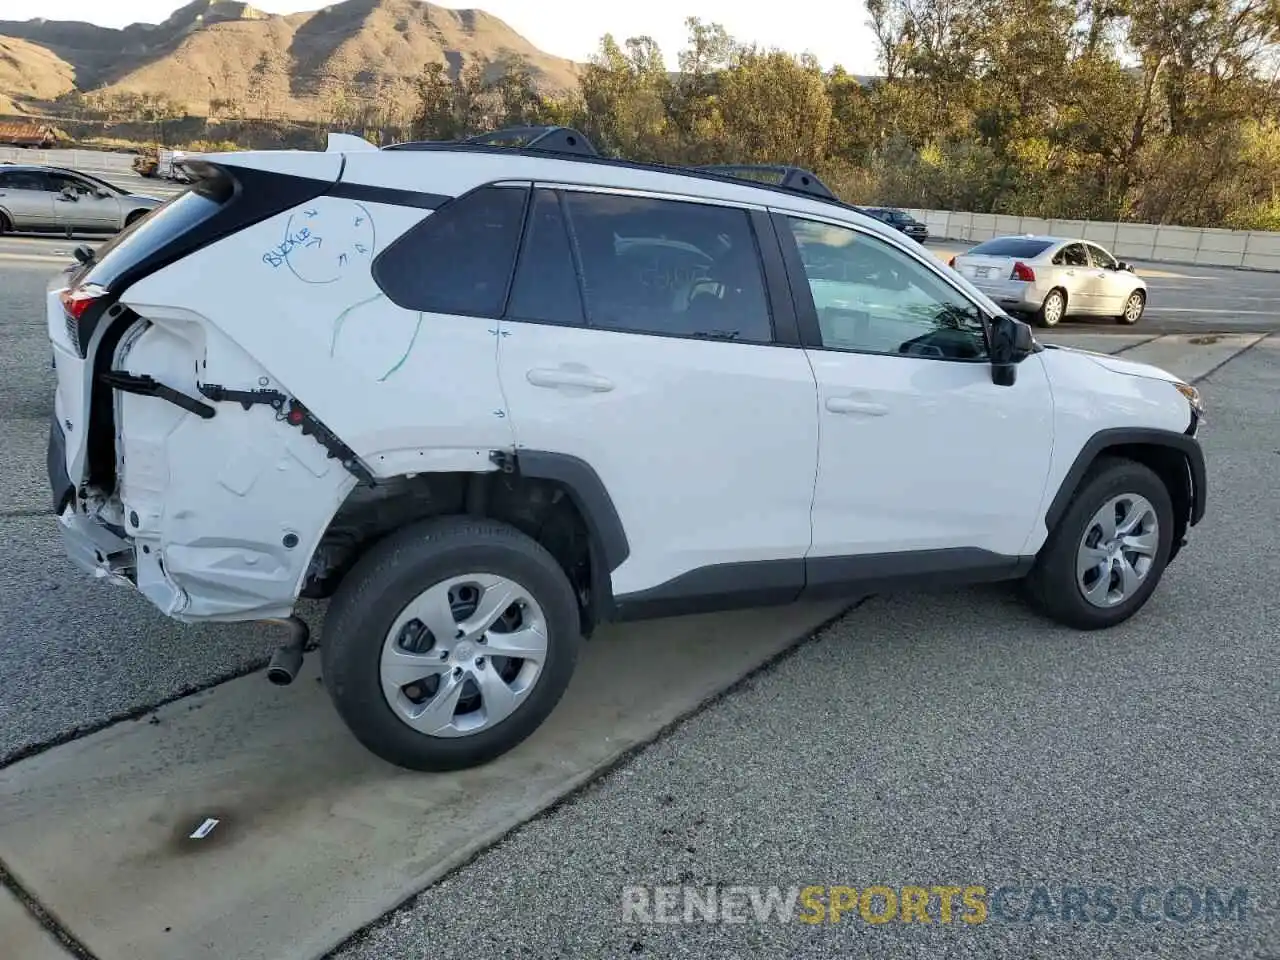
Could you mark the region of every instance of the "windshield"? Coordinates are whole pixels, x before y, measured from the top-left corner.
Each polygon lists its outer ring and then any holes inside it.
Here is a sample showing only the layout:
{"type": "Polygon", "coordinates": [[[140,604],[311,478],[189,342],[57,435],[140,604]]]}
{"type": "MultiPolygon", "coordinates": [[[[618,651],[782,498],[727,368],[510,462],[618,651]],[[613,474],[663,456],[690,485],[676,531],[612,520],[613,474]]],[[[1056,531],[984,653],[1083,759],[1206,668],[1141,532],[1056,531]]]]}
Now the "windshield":
{"type": "Polygon", "coordinates": [[[1021,258],[1031,258],[1037,256],[1052,245],[1053,241],[1028,238],[1010,238],[1006,237],[993,239],[980,244],[969,251],[968,255],[1021,258]]]}

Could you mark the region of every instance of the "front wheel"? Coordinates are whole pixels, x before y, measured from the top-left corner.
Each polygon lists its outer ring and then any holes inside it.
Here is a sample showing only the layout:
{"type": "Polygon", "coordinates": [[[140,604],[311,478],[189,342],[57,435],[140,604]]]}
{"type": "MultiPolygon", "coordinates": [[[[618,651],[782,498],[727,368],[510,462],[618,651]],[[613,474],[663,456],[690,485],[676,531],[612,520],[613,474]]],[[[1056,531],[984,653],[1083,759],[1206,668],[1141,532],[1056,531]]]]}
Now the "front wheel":
{"type": "Polygon", "coordinates": [[[1028,598],[1037,609],[1060,623],[1084,630],[1106,628],[1122,623],[1143,607],[1158,584],[1168,560],[1173,541],[1173,510],[1170,494],[1160,477],[1143,464],[1120,458],[1103,458],[1091,468],[1061,520],[1050,534],[1025,584],[1028,598]]]}
{"type": "Polygon", "coordinates": [[[1133,291],[1126,300],[1121,314],[1118,318],[1119,322],[1125,325],[1134,325],[1142,318],[1145,308],[1145,296],[1142,291],[1133,291]]]}
{"type": "Polygon", "coordinates": [[[581,639],[578,603],[569,581],[557,562],[540,544],[504,523],[464,517],[450,517],[416,523],[374,546],[344,579],[328,611],[321,649],[324,681],[341,717],[364,747],[394,765],[420,771],[444,771],[479,766],[511,750],[535,731],[558,703],[574,671],[581,639]]]}

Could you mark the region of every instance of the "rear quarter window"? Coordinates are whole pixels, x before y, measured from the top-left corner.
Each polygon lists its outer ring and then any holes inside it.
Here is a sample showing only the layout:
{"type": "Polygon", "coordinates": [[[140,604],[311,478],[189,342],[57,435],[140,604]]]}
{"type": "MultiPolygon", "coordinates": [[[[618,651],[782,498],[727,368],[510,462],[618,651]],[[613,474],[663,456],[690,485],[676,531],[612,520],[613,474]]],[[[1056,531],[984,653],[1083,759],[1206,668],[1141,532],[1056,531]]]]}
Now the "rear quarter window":
{"type": "Polygon", "coordinates": [[[1052,245],[1051,241],[1021,238],[997,238],[980,244],[967,252],[971,255],[1025,258],[1031,258],[1037,256],[1052,245]]]}

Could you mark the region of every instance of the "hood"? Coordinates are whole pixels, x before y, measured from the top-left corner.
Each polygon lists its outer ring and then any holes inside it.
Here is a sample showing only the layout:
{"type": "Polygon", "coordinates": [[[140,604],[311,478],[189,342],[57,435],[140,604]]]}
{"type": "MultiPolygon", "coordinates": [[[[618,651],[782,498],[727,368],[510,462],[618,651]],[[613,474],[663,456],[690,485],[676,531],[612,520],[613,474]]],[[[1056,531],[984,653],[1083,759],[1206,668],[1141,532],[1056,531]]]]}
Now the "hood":
{"type": "Polygon", "coordinates": [[[1106,369],[1116,373],[1173,383],[1182,383],[1180,378],[1156,366],[1128,360],[1108,354],[1057,344],[1044,344],[1047,349],[1058,350],[1084,356],[1106,369]]]}

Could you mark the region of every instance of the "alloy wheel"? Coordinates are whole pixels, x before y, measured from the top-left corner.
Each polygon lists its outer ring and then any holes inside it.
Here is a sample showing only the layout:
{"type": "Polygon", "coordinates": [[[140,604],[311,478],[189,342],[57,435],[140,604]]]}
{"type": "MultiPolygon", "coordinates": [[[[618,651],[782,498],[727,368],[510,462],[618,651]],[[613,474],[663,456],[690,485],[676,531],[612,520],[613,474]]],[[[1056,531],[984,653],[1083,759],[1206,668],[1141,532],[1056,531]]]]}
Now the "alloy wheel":
{"type": "Polygon", "coordinates": [[[449,578],[425,590],[403,609],[386,636],[380,666],[380,678],[385,700],[400,720],[420,733],[435,737],[460,737],[473,735],[501,723],[519,707],[537,683],[548,654],[547,618],[529,591],[511,579],[491,574],[473,573],[449,578]]]}
{"type": "Polygon", "coordinates": [[[1109,498],[1095,513],[1086,528],[1077,550],[1077,584],[1087,602],[1099,608],[1114,607],[1132,597],[1141,587],[1154,563],[1160,540],[1156,509],[1148,499],[1135,493],[1109,498]]]}

